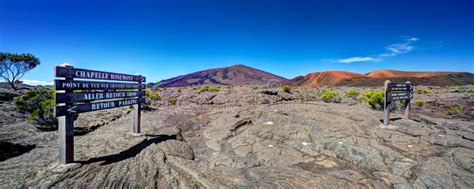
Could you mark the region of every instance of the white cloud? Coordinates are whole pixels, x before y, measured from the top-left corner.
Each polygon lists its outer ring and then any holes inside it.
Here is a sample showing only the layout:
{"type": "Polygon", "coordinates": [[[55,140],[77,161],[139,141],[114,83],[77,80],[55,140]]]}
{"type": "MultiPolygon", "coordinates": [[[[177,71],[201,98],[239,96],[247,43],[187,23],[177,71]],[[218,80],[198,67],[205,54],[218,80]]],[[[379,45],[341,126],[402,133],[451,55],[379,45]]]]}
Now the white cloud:
{"type": "Polygon", "coordinates": [[[410,41],[414,42],[419,41],[419,38],[413,37],[409,37],[411,38],[407,38],[406,41],[410,41]]]}
{"type": "Polygon", "coordinates": [[[337,62],[342,63],[348,63],[359,62],[363,62],[374,61],[374,58],[370,57],[350,57],[352,58],[341,59],[337,60],[337,62]]]}
{"type": "Polygon", "coordinates": [[[54,83],[55,82],[51,82],[36,80],[22,80],[23,82],[24,83],[28,85],[53,85],[54,83]]]}
{"type": "Polygon", "coordinates": [[[414,48],[415,47],[408,43],[404,43],[402,44],[393,44],[387,47],[387,49],[393,53],[400,54],[409,52],[413,50],[414,48]]]}
{"type": "Polygon", "coordinates": [[[395,56],[400,54],[404,54],[409,52],[413,50],[414,50],[415,47],[410,43],[403,43],[399,44],[394,44],[390,45],[387,47],[386,48],[388,52],[377,55],[380,57],[390,57],[395,56]]]}
{"type": "Polygon", "coordinates": [[[418,41],[419,41],[419,39],[415,37],[407,37],[409,38],[405,38],[403,43],[399,43],[391,44],[386,47],[386,52],[380,54],[369,56],[358,56],[341,59],[324,59],[327,60],[331,60],[331,62],[345,63],[364,62],[378,62],[382,61],[386,58],[395,56],[413,51],[415,47],[414,43],[418,41]]]}

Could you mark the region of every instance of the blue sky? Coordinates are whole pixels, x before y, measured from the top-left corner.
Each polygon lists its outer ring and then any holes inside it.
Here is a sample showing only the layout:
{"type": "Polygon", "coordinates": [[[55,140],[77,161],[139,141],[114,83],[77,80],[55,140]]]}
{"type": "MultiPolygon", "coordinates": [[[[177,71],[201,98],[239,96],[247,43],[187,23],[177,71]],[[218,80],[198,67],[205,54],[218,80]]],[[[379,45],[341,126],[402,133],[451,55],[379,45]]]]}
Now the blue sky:
{"type": "Polygon", "coordinates": [[[24,80],[36,80],[49,82],[53,80],[53,66],[67,62],[77,67],[128,73],[140,73],[147,76],[149,82],[156,81],[204,69],[243,64],[289,78],[317,71],[334,70],[344,70],[362,73],[380,69],[428,71],[463,71],[474,72],[474,0],[395,0],[391,1],[321,0],[187,0],[88,1],[84,0],[71,1],[57,0],[0,0],[0,12],[2,16],[0,27],[0,51],[21,53],[28,52],[40,57],[41,65],[26,75],[24,80]]]}

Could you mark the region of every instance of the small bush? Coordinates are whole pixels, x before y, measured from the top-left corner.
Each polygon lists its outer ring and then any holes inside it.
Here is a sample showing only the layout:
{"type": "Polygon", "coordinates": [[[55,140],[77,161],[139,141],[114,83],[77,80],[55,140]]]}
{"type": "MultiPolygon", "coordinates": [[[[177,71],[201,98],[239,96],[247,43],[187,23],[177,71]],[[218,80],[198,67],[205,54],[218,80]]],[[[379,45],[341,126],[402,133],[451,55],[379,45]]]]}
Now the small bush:
{"type": "Polygon", "coordinates": [[[454,115],[459,113],[464,110],[464,106],[462,105],[457,105],[453,106],[448,107],[448,108],[445,112],[444,110],[444,114],[449,115],[454,115]]]}
{"type": "Polygon", "coordinates": [[[351,89],[350,89],[345,92],[345,96],[350,98],[354,98],[358,97],[361,93],[358,89],[353,88],[351,89]]]}
{"type": "Polygon", "coordinates": [[[212,92],[219,92],[221,87],[219,86],[209,86],[209,91],[212,92]]]}
{"type": "Polygon", "coordinates": [[[35,91],[31,89],[19,97],[15,98],[14,102],[15,106],[18,111],[28,113],[30,114],[28,118],[31,121],[40,125],[51,126],[55,126],[57,122],[54,114],[54,109],[56,105],[54,99],[54,95],[55,91],[43,88],[35,91]]]}
{"type": "Polygon", "coordinates": [[[427,101],[425,100],[415,100],[415,105],[421,108],[427,104],[427,101]]]}
{"type": "Polygon", "coordinates": [[[310,133],[310,129],[308,127],[304,127],[303,130],[305,133],[310,133]]]}
{"type": "Polygon", "coordinates": [[[467,90],[467,93],[474,93],[474,88],[470,88],[472,89],[467,90]]]}
{"type": "Polygon", "coordinates": [[[291,88],[290,87],[285,85],[285,87],[284,85],[282,91],[283,89],[283,92],[287,93],[291,93],[291,88]]]}
{"type": "Polygon", "coordinates": [[[432,90],[431,90],[424,88],[419,88],[421,89],[417,89],[416,92],[418,94],[432,94],[433,93],[432,90]]]}
{"type": "Polygon", "coordinates": [[[169,99],[168,102],[173,105],[176,105],[177,101],[177,98],[175,97],[173,97],[169,99]]]}
{"type": "Polygon", "coordinates": [[[159,92],[154,92],[150,90],[147,90],[145,91],[146,97],[147,98],[151,100],[161,100],[161,97],[159,92]]]}
{"type": "Polygon", "coordinates": [[[374,109],[378,110],[382,110],[384,105],[384,92],[381,90],[377,90],[373,91],[366,91],[365,90],[364,95],[367,99],[368,104],[374,109]]]}
{"type": "Polygon", "coordinates": [[[181,93],[183,88],[178,88],[176,91],[180,93],[181,93]]]}
{"type": "Polygon", "coordinates": [[[322,93],[321,98],[324,102],[331,103],[331,102],[334,103],[340,103],[342,99],[340,95],[337,92],[333,91],[332,91],[327,90],[322,93]]]}
{"type": "Polygon", "coordinates": [[[161,87],[157,85],[154,85],[154,86],[150,88],[154,91],[160,91],[161,89],[161,87]]]}
{"type": "Polygon", "coordinates": [[[199,93],[206,92],[219,92],[220,90],[220,86],[203,86],[205,87],[201,87],[199,90],[198,88],[199,92],[199,93]]]}
{"type": "Polygon", "coordinates": [[[367,103],[369,99],[368,97],[364,95],[361,95],[357,97],[357,100],[361,103],[367,103]]]}
{"type": "Polygon", "coordinates": [[[371,90],[367,91],[364,91],[363,95],[369,99],[374,95],[379,92],[383,92],[382,93],[384,92],[380,90],[371,90]]]}

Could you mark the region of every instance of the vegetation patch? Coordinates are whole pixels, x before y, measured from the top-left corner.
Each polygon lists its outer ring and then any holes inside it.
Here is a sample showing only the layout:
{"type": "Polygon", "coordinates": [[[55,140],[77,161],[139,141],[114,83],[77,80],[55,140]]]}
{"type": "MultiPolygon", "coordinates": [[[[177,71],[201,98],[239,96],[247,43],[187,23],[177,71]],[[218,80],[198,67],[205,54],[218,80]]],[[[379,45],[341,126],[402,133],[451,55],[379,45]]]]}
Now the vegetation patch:
{"type": "Polygon", "coordinates": [[[368,103],[369,98],[368,97],[364,95],[361,95],[357,97],[357,100],[361,103],[368,103]]]}
{"type": "Polygon", "coordinates": [[[432,90],[424,88],[420,88],[416,90],[416,93],[419,94],[432,94],[433,93],[432,90]]]}
{"type": "Polygon", "coordinates": [[[147,90],[145,91],[146,97],[147,98],[151,100],[161,100],[161,97],[159,92],[154,92],[150,90],[147,90]]]}
{"type": "Polygon", "coordinates": [[[416,106],[419,106],[417,107],[421,108],[427,104],[427,101],[425,100],[415,100],[415,102],[414,102],[416,106]]]}
{"type": "Polygon", "coordinates": [[[154,91],[161,91],[161,87],[157,85],[154,85],[154,86],[150,88],[154,91]]]}
{"type": "Polygon", "coordinates": [[[54,98],[55,91],[46,89],[42,88],[38,90],[31,89],[19,97],[15,98],[14,102],[16,109],[20,112],[28,113],[29,115],[28,119],[32,122],[36,123],[40,125],[49,126],[55,127],[56,123],[56,119],[54,115],[54,109],[56,105],[54,98]]]}
{"type": "Polygon", "coordinates": [[[322,93],[321,98],[324,102],[331,103],[340,103],[342,99],[340,95],[335,91],[326,90],[322,93]]]}
{"type": "Polygon", "coordinates": [[[208,92],[219,92],[221,87],[219,86],[205,86],[203,87],[202,87],[198,89],[199,91],[199,93],[208,92]]]}
{"type": "Polygon", "coordinates": [[[446,108],[448,109],[443,112],[445,115],[454,115],[458,114],[464,110],[464,106],[462,105],[453,105],[455,106],[450,106],[446,108]]]}
{"type": "Polygon", "coordinates": [[[284,85],[282,89],[283,91],[283,92],[287,93],[291,93],[291,87],[290,87],[286,85],[285,86],[284,85]]]}
{"type": "Polygon", "coordinates": [[[365,91],[364,94],[365,98],[366,96],[367,102],[373,109],[379,110],[382,110],[384,105],[384,91],[380,90],[375,90],[373,91],[365,91]]]}
{"type": "Polygon", "coordinates": [[[350,89],[345,92],[345,96],[351,98],[357,98],[361,93],[358,89],[354,88],[352,88],[350,89]]]}
{"type": "Polygon", "coordinates": [[[173,98],[168,99],[168,102],[173,105],[176,105],[177,103],[177,98],[175,97],[171,97],[173,98]]]}

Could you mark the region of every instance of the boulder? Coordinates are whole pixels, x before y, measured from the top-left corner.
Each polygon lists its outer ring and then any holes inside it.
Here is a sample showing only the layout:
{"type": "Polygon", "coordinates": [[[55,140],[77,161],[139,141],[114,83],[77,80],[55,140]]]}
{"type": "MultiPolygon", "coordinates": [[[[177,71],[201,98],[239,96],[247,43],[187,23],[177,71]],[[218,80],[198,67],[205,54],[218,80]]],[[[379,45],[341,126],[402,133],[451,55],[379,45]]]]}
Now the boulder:
{"type": "Polygon", "coordinates": [[[18,92],[11,90],[3,88],[0,88],[0,101],[10,101],[14,99],[12,98],[19,96],[20,94],[18,92]]]}

